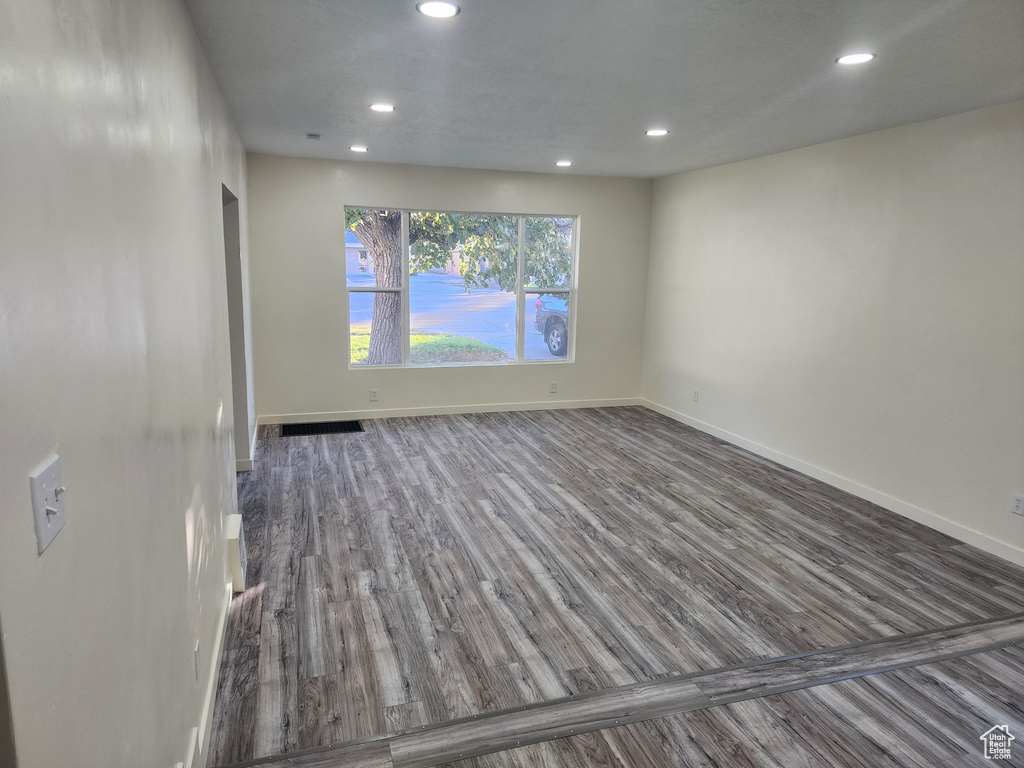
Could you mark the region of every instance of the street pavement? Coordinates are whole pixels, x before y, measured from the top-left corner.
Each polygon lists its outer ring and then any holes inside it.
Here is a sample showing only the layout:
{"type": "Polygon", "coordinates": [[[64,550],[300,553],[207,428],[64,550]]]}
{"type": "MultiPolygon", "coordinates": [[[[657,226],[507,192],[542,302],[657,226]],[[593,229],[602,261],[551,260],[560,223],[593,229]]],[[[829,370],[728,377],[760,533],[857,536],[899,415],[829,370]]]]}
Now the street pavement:
{"type": "MultiPolygon", "coordinates": [[[[472,338],[504,350],[513,361],[515,357],[515,294],[495,288],[472,288],[470,293],[466,292],[461,277],[429,274],[410,275],[410,320],[412,330],[439,332],[472,338]]],[[[542,334],[534,328],[535,310],[533,297],[526,296],[525,360],[558,360],[548,350],[542,334]]],[[[372,294],[350,294],[351,323],[356,324],[369,324],[372,314],[372,294]]],[[[373,286],[374,276],[366,274],[348,274],[348,286],[373,286]]]]}

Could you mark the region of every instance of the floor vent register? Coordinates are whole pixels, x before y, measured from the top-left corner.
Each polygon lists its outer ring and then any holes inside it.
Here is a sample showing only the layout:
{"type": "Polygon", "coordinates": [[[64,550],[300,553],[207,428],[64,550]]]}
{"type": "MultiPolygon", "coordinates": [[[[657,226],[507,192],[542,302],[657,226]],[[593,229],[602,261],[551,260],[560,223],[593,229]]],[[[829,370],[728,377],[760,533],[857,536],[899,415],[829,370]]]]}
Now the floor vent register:
{"type": "Polygon", "coordinates": [[[364,432],[359,421],[333,421],[331,422],[320,422],[289,424],[281,425],[281,437],[310,436],[328,434],[349,433],[364,432]]]}

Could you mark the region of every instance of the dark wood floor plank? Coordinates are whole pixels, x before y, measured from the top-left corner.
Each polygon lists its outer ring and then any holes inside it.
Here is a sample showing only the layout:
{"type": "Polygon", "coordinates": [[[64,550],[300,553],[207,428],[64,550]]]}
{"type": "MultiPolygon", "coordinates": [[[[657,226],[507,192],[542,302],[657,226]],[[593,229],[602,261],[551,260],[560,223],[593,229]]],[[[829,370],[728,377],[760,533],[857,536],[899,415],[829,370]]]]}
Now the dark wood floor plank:
{"type": "Polygon", "coordinates": [[[333,641],[327,594],[322,581],[322,556],[300,557],[298,578],[296,584],[296,605],[295,614],[297,623],[298,657],[297,676],[302,679],[319,677],[336,672],[336,650],[333,641]]]}
{"type": "Polygon", "coordinates": [[[330,742],[330,716],[331,708],[328,702],[327,678],[324,676],[300,681],[297,690],[297,710],[298,716],[297,745],[300,750],[330,742]]]}
{"type": "Polygon", "coordinates": [[[256,731],[256,717],[258,682],[258,647],[244,645],[228,651],[221,664],[210,744],[208,751],[208,765],[215,766],[240,761],[251,756],[254,749],[253,738],[256,731]]]}
{"type": "Polygon", "coordinates": [[[257,586],[238,595],[230,604],[228,618],[225,630],[224,649],[229,650],[252,646],[258,648],[260,640],[260,629],[262,621],[264,587],[259,583],[257,586]]]}
{"type": "Polygon", "coordinates": [[[384,716],[385,722],[385,732],[390,733],[402,733],[424,725],[427,721],[427,716],[421,701],[414,701],[404,704],[385,708],[384,716]]]}
{"type": "Polygon", "coordinates": [[[294,611],[290,609],[280,609],[264,613],[261,629],[258,668],[259,687],[257,693],[256,726],[254,740],[254,756],[277,754],[296,750],[298,744],[297,679],[297,660],[298,654],[294,611]]]}
{"type": "Polygon", "coordinates": [[[359,599],[331,604],[329,608],[336,662],[338,686],[340,693],[335,712],[337,727],[334,741],[342,741],[366,738],[385,731],[385,705],[381,696],[378,680],[364,622],[363,607],[359,599]]]}

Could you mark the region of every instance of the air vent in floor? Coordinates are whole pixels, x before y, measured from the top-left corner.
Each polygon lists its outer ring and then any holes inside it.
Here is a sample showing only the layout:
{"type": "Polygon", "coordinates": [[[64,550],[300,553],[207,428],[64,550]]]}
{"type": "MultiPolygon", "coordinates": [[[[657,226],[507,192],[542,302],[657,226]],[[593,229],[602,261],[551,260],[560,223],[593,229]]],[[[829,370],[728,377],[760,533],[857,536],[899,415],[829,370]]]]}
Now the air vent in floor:
{"type": "Polygon", "coordinates": [[[281,425],[281,437],[306,436],[328,434],[362,432],[363,430],[359,421],[335,421],[331,422],[321,422],[290,424],[281,425]]]}

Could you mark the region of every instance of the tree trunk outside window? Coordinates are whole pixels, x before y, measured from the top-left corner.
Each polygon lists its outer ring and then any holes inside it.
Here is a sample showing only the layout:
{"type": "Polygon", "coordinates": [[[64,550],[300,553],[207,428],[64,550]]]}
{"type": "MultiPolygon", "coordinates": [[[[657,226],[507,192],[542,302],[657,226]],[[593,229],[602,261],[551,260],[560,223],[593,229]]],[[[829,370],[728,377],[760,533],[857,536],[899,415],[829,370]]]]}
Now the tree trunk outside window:
{"type": "MultiPolygon", "coordinates": [[[[369,211],[367,218],[355,224],[354,230],[358,238],[367,248],[373,259],[376,287],[401,289],[402,285],[401,213],[396,211],[369,211]]],[[[367,363],[373,365],[401,364],[402,360],[402,327],[401,292],[379,292],[374,294],[374,300],[367,363]]]]}

